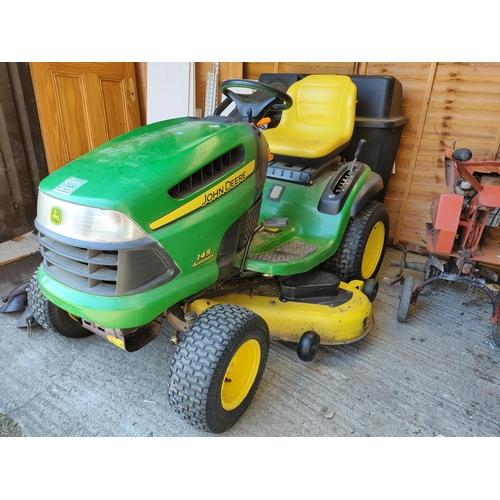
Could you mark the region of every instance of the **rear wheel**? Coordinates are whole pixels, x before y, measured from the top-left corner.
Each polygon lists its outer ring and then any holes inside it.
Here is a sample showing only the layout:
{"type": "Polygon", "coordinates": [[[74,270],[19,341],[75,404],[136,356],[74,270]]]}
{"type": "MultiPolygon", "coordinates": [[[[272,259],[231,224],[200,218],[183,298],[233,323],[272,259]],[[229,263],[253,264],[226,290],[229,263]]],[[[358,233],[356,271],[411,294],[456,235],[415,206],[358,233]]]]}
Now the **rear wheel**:
{"type": "Polygon", "coordinates": [[[414,276],[409,275],[404,278],[403,287],[398,308],[397,317],[398,322],[403,323],[406,321],[409,309],[412,293],[413,295],[414,276]]]}
{"type": "Polygon", "coordinates": [[[350,220],[336,254],[326,261],[322,266],[327,270],[335,274],[342,280],[347,282],[355,279],[366,280],[376,277],[382,263],[389,232],[389,215],[385,205],[375,200],[371,200],[359,213],[350,220]]]}
{"type": "Polygon", "coordinates": [[[44,328],[51,329],[65,337],[72,338],[82,338],[92,335],[92,332],[82,327],[79,318],[71,314],[60,308],[48,300],[43,294],[38,283],[35,272],[30,281],[27,290],[27,295],[28,305],[33,312],[34,319],[44,328]]]}
{"type": "Polygon", "coordinates": [[[497,322],[492,324],[492,339],[494,343],[494,345],[498,348],[500,348],[500,320],[497,322]]]}
{"type": "Polygon", "coordinates": [[[269,350],[269,336],[267,324],[260,316],[244,308],[227,304],[219,304],[204,311],[180,340],[173,358],[170,370],[169,397],[171,405],[180,416],[195,427],[215,433],[222,433],[232,426],[241,416],[249,405],[257,389],[263,374],[269,350]]]}

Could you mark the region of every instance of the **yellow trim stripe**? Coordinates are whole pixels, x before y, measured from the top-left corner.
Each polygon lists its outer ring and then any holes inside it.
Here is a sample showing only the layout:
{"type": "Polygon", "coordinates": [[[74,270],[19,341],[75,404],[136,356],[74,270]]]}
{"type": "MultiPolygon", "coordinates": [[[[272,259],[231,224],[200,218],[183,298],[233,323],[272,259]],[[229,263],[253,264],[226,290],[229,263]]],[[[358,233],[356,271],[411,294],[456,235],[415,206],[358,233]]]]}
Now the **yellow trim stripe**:
{"type": "Polygon", "coordinates": [[[204,192],[189,202],[167,214],[149,224],[150,229],[154,230],[166,225],[214,201],[231,190],[250,176],[254,172],[255,166],[255,160],[253,160],[230,176],[204,192]]]}

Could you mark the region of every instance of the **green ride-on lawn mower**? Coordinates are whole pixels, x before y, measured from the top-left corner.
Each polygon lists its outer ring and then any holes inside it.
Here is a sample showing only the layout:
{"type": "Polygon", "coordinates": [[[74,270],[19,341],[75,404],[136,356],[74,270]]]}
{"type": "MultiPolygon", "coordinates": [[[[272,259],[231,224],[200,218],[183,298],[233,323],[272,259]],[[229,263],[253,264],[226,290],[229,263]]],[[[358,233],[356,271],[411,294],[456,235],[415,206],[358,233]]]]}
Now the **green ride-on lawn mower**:
{"type": "MultiPolygon", "coordinates": [[[[209,118],[183,117],[150,124],[111,140],[46,177],[40,184],[36,222],[43,262],[28,285],[28,305],[37,323],[72,339],[97,334],[128,352],[136,351],[157,336],[164,318],[177,330],[168,389],[169,399],[174,409],[193,426],[216,433],[224,432],[240,418],[256,392],[266,364],[270,339],[296,342],[300,359],[311,361],[320,346],[350,343],[362,338],[372,329],[372,304],[377,291],[376,275],[383,257],[389,229],[389,214],[379,198],[388,181],[358,159],[364,144],[378,162],[383,157],[392,169],[401,131],[382,149],[381,141],[357,140],[350,162],[343,155],[356,133],[370,132],[356,125],[356,103],[360,98],[359,88],[382,87],[393,89],[383,95],[384,106],[401,105],[401,83],[391,77],[353,77],[334,75],[277,75],[271,84],[246,80],[227,80],[220,87],[227,99],[209,118]],[[227,102],[233,102],[236,109],[224,117],[227,102]],[[296,81],[288,87],[279,80],[290,76],[296,81]]],[[[373,106],[379,92],[365,92],[365,107],[373,106]]],[[[386,126],[390,134],[406,121],[386,126]]]]}

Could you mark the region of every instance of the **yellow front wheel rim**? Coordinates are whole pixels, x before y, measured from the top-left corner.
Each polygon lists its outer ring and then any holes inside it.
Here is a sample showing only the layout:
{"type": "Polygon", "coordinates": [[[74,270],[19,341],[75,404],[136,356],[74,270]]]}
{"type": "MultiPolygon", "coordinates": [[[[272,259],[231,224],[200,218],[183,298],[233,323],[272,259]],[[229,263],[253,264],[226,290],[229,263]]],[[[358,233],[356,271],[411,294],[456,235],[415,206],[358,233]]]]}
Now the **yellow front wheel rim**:
{"type": "Polygon", "coordinates": [[[241,404],[251,389],[258,373],[261,357],[261,350],[259,342],[254,339],[250,339],[241,345],[231,360],[225,373],[221,389],[221,403],[223,408],[227,411],[233,410],[241,404]]]}
{"type": "Polygon", "coordinates": [[[372,230],[368,239],[363,256],[362,264],[362,268],[361,270],[363,279],[368,279],[374,274],[380,260],[384,246],[385,236],[385,227],[383,222],[379,221],[375,225],[372,230]]]}

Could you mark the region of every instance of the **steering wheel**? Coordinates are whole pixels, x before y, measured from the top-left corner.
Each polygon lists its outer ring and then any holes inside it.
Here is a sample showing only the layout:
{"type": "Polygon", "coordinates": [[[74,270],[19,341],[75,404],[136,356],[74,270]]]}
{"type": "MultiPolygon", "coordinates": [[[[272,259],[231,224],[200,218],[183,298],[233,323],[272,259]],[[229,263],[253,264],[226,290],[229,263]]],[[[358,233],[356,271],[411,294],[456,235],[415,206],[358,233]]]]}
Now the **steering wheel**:
{"type": "MultiPolygon", "coordinates": [[[[263,117],[270,111],[282,111],[288,109],[292,106],[293,102],[292,98],[284,92],[273,86],[250,80],[234,79],[224,81],[221,85],[221,92],[232,100],[244,121],[248,121],[257,120],[263,117]],[[229,89],[237,87],[257,91],[252,94],[240,94],[229,89]]],[[[222,110],[217,110],[220,112],[228,106],[224,106],[222,110]]]]}

